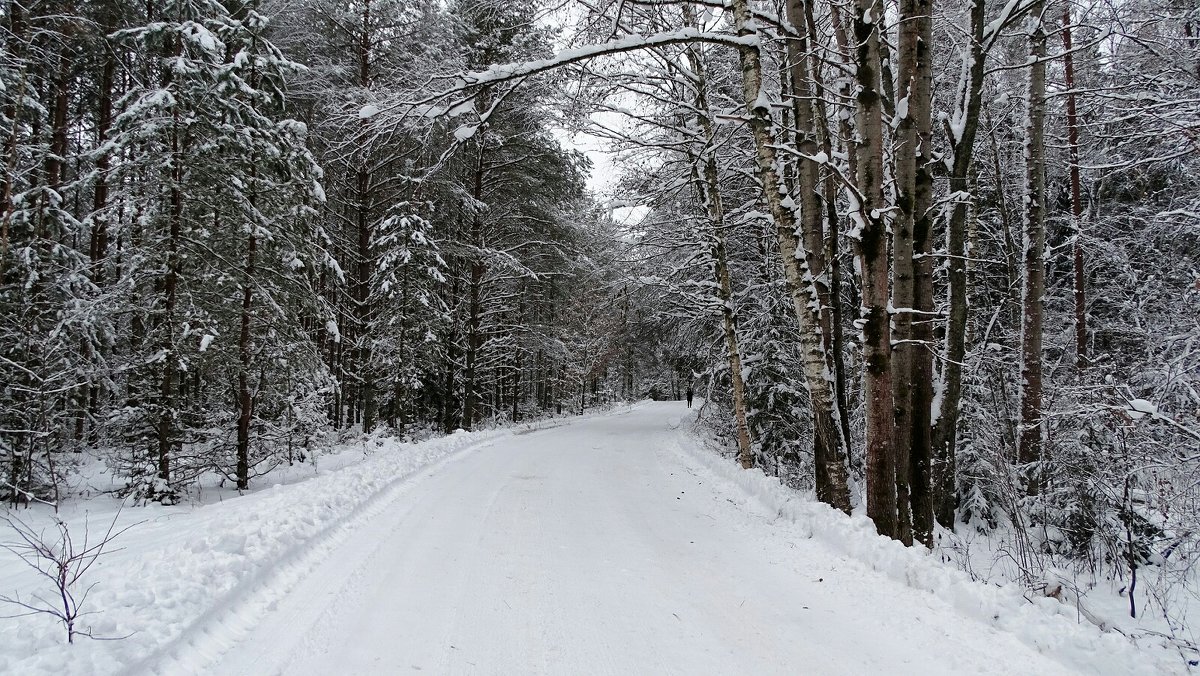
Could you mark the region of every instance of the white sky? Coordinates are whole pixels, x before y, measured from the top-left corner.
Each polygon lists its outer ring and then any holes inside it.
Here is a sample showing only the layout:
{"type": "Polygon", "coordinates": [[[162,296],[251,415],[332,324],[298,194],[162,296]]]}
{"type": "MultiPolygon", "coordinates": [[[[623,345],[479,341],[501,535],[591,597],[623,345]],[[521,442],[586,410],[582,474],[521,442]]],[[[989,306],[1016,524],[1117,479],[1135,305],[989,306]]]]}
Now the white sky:
{"type": "MultiPolygon", "coordinates": [[[[618,201],[622,198],[614,192],[620,177],[620,171],[615,162],[615,153],[612,149],[609,140],[581,132],[573,134],[565,130],[558,129],[553,132],[563,147],[583,152],[592,162],[592,169],[586,186],[600,202],[618,201]]],[[[650,209],[644,206],[631,207],[619,207],[612,210],[614,221],[627,225],[640,223],[650,209]]]]}

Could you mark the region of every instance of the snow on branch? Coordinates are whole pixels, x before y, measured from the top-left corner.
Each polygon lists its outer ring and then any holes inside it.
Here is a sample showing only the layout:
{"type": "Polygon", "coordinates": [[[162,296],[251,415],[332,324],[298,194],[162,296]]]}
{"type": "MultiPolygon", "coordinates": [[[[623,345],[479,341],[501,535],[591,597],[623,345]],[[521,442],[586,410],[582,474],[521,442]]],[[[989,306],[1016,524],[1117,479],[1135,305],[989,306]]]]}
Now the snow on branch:
{"type": "Polygon", "coordinates": [[[460,125],[453,133],[455,141],[435,164],[431,172],[442,166],[460,144],[470,140],[508,94],[530,77],[601,57],[674,45],[704,42],[739,48],[759,46],[759,37],[755,35],[740,36],[725,32],[703,30],[696,28],[683,28],[678,30],[647,35],[632,35],[609,41],[562,50],[551,58],[495,65],[485,70],[440,77],[433,80],[452,80],[454,84],[418,100],[397,101],[396,105],[385,108],[374,102],[360,110],[357,116],[363,120],[386,118],[388,112],[397,113],[399,121],[415,117],[428,119],[457,117],[476,112],[479,121],[460,125]],[[475,102],[483,92],[496,89],[499,84],[510,84],[481,111],[476,108],[475,102]]]}
{"type": "MultiPolygon", "coordinates": [[[[419,101],[408,102],[405,107],[428,117],[460,109],[461,101],[444,108],[430,106],[435,102],[457,95],[479,86],[492,85],[526,78],[573,64],[601,57],[664,46],[697,42],[706,42],[742,48],[757,46],[759,41],[756,35],[739,36],[723,32],[704,31],[694,28],[685,28],[679,30],[648,35],[633,35],[601,43],[566,49],[550,58],[537,60],[496,65],[482,71],[463,73],[451,77],[456,84],[419,101]]],[[[466,98],[474,98],[475,92],[466,98]]]]}
{"type": "Polygon", "coordinates": [[[680,30],[647,36],[634,35],[602,43],[567,49],[548,59],[497,65],[486,70],[462,75],[458,90],[468,86],[500,82],[545,72],[564,66],[598,57],[670,45],[697,42],[707,42],[739,47],[752,47],[758,44],[757,35],[738,36],[727,33],[703,31],[695,28],[685,28],[680,30]]]}

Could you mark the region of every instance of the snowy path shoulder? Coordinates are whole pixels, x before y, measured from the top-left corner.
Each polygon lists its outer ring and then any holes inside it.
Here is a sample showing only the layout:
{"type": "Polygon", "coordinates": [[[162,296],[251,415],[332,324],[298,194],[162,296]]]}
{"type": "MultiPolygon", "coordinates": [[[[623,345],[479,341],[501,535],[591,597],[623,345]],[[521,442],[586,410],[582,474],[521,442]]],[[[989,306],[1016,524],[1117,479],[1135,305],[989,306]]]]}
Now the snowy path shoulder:
{"type": "Polygon", "coordinates": [[[826,505],[802,497],[758,469],[744,470],[689,434],[680,438],[674,449],[681,461],[699,474],[722,485],[732,500],[772,521],[778,527],[793,527],[799,535],[912,589],[929,592],[946,601],[963,616],[1011,634],[1035,650],[1073,669],[1095,674],[1159,674],[1186,671],[1187,667],[1159,645],[1137,646],[1117,632],[1104,633],[1091,624],[1080,622],[1072,608],[1048,597],[1027,598],[1022,590],[1012,585],[996,586],[973,580],[966,573],[934,558],[926,549],[908,548],[897,542],[878,536],[871,521],[859,513],[849,518],[826,505]]]}

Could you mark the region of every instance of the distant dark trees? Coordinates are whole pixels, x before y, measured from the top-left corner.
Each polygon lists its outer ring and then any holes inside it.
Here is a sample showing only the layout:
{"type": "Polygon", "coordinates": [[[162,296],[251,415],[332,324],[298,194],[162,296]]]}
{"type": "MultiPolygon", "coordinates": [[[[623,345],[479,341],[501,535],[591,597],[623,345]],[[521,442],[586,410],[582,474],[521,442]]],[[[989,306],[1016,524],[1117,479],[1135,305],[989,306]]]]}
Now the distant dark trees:
{"type": "Polygon", "coordinates": [[[585,195],[586,161],[556,142],[546,91],[530,87],[483,110],[393,116],[381,110],[387,97],[420,98],[431,74],[547,55],[549,36],[525,26],[532,9],[519,3],[457,6],[376,0],[350,5],[322,0],[298,3],[159,0],[143,3],[15,0],[2,8],[0,122],[4,172],[0,215],[0,436],[5,497],[15,502],[53,491],[71,451],[97,447],[127,478],[130,493],[170,503],[201,473],[216,472],[241,489],[272,467],[304,457],[341,430],[371,431],[383,424],[398,434],[454,429],[612,398],[621,337],[606,328],[622,316],[618,286],[604,259],[615,235],[585,195]]]}

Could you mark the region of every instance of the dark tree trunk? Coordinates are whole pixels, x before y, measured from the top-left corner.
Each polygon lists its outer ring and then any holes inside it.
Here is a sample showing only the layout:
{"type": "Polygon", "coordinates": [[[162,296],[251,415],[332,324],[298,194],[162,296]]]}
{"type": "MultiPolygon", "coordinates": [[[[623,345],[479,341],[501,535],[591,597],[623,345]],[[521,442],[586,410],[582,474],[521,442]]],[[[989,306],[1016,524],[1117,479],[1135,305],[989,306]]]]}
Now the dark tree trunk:
{"type": "Polygon", "coordinates": [[[251,193],[249,201],[252,214],[249,224],[250,232],[247,243],[243,283],[238,349],[239,353],[237,441],[236,479],[238,489],[243,490],[248,489],[249,473],[249,461],[250,429],[253,412],[253,397],[249,381],[252,357],[251,342],[251,324],[253,309],[253,289],[257,250],[256,224],[253,220],[257,202],[254,183],[257,179],[257,168],[252,157],[251,166],[251,193]]]}
{"type": "MultiPolygon", "coordinates": [[[[160,345],[162,351],[157,451],[158,478],[169,483],[171,474],[171,455],[175,442],[175,427],[177,415],[175,375],[178,368],[174,330],[180,262],[179,246],[182,235],[184,200],[183,187],[184,165],[183,130],[180,110],[177,105],[172,108],[169,208],[165,274],[162,283],[163,305],[160,345]]],[[[182,52],[182,46],[177,38],[171,48],[171,55],[177,58],[182,52]]],[[[165,77],[170,85],[171,75],[169,71],[165,77]]]]}
{"type": "Polygon", "coordinates": [[[478,415],[479,402],[477,364],[479,350],[482,345],[482,336],[481,332],[482,316],[481,298],[485,266],[483,258],[482,214],[478,211],[481,203],[485,170],[484,148],[480,145],[474,176],[472,195],[475,201],[470,234],[470,241],[475,250],[472,256],[468,294],[468,308],[467,335],[464,371],[464,397],[462,423],[464,429],[471,430],[478,415]]]}
{"type": "MultiPolygon", "coordinates": [[[[96,169],[97,175],[93,193],[92,215],[93,219],[90,236],[89,248],[93,281],[98,285],[103,283],[103,260],[107,256],[108,240],[108,218],[105,212],[108,200],[108,173],[110,165],[109,153],[101,151],[96,160],[96,169]]],[[[97,121],[97,148],[103,148],[107,141],[112,122],[113,95],[116,63],[112,56],[108,55],[105,59],[100,84],[97,121]]]]}
{"type": "Polygon", "coordinates": [[[932,508],[929,498],[930,408],[932,397],[932,368],[928,330],[932,309],[932,264],[929,257],[932,177],[926,166],[932,149],[931,86],[932,0],[902,0],[900,4],[898,49],[899,71],[896,100],[907,102],[907,112],[897,119],[894,141],[897,211],[893,224],[893,275],[892,304],[894,316],[893,391],[895,422],[892,441],[896,456],[897,522],[899,539],[910,546],[915,538],[928,545],[931,536],[932,508]]]}
{"type": "Polygon", "coordinates": [[[887,308],[889,299],[889,263],[885,217],[887,206],[883,191],[883,148],[880,39],[879,28],[884,13],[881,0],[857,0],[853,23],[856,47],[857,110],[858,130],[856,190],[858,203],[851,212],[857,228],[861,275],[863,355],[868,511],[880,534],[898,538],[896,486],[896,464],[892,437],[895,418],[892,398],[891,333],[887,308]]]}
{"type": "Polygon", "coordinates": [[[1085,368],[1088,364],[1087,324],[1086,313],[1086,278],[1083,245],[1083,209],[1079,160],[1079,130],[1072,48],[1072,31],[1071,4],[1063,3],[1062,34],[1064,50],[1064,82],[1066,90],[1066,103],[1071,206],[1074,234],[1072,246],[1073,260],[1074,306],[1076,361],[1078,368],[1085,368]]]}
{"type": "MultiPolygon", "coordinates": [[[[357,267],[354,294],[356,323],[355,328],[356,349],[355,360],[357,395],[352,401],[357,408],[351,422],[361,416],[363,433],[369,433],[374,426],[376,417],[375,376],[370,342],[373,329],[370,284],[374,270],[372,246],[371,219],[373,178],[369,154],[364,150],[356,175],[357,259],[357,267]]],[[[371,87],[371,58],[374,36],[371,13],[372,7],[371,0],[366,0],[362,6],[362,28],[359,38],[358,51],[359,85],[365,90],[371,87]]]]}
{"type": "Polygon", "coordinates": [[[363,433],[369,433],[375,424],[375,379],[370,344],[372,329],[372,316],[370,282],[373,271],[373,259],[371,239],[370,204],[371,179],[369,171],[361,167],[357,173],[357,267],[354,294],[356,316],[355,331],[355,366],[357,373],[356,384],[359,390],[354,400],[361,416],[363,433]]]}
{"type": "Polygon", "coordinates": [[[1021,413],[1018,452],[1018,462],[1022,468],[1027,491],[1031,494],[1039,493],[1042,472],[1036,465],[1042,458],[1042,327],[1043,321],[1045,212],[1044,135],[1044,121],[1046,98],[1046,64],[1047,36],[1042,18],[1043,2],[1036,2],[1031,12],[1035,25],[1029,37],[1030,53],[1033,62],[1030,67],[1026,148],[1027,165],[1023,279],[1021,372],[1021,413]]]}
{"type": "MultiPolygon", "coordinates": [[[[5,168],[2,199],[0,197],[0,283],[2,283],[8,256],[10,229],[14,208],[13,196],[15,189],[16,168],[18,156],[18,140],[20,125],[20,116],[17,102],[24,94],[26,75],[22,70],[20,85],[17,91],[9,97],[9,102],[5,107],[4,116],[12,122],[4,148],[4,158],[5,168]]],[[[9,3],[9,31],[12,43],[12,55],[16,60],[24,57],[25,22],[24,9],[20,3],[9,3]]]]}

